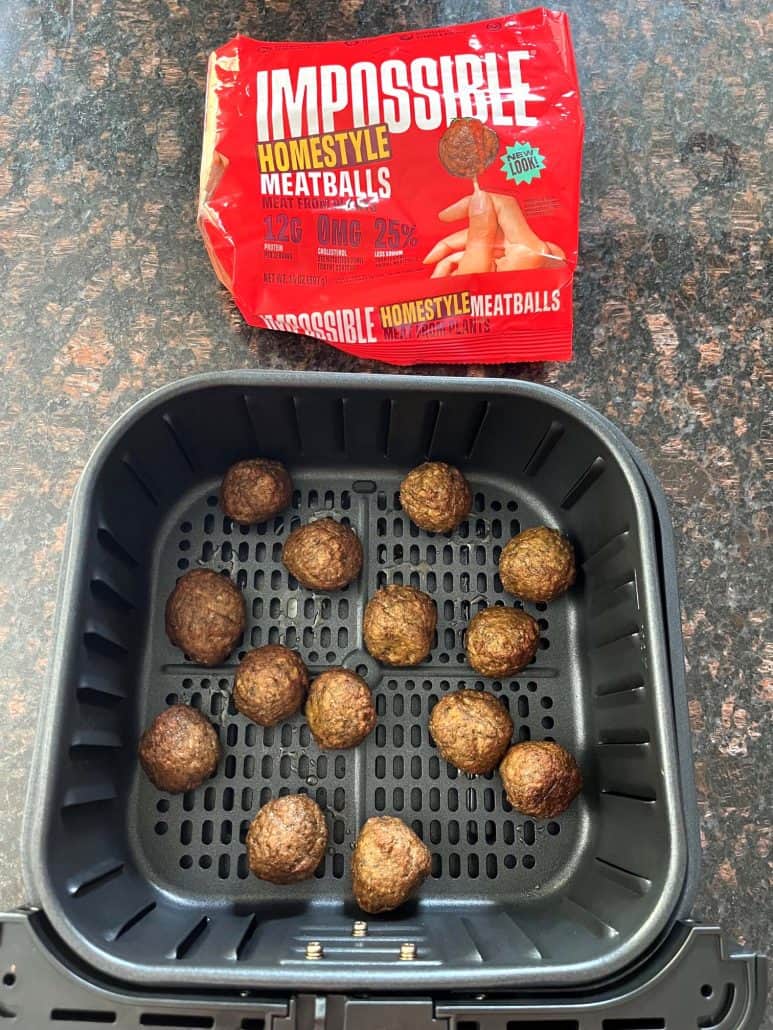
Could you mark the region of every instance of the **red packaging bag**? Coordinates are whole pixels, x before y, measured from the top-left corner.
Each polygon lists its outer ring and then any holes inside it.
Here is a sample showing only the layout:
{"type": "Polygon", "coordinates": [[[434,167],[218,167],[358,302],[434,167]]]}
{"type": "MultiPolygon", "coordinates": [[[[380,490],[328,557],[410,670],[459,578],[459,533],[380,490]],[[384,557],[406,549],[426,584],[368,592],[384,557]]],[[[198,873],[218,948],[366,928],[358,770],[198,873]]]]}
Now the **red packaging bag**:
{"type": "Polygon", "coordinates": [[[502,362],[568,360],[572,352],[572,279],[577,260],[579,193],[583,120],[567,15],[540,8],[523,13],[461,26],[326,43],[271,43],[238,36],[210,55],[198,218],[212,265],[250,325],[314,336],[354,355],[404,365],[420,362],[502,362]]]}

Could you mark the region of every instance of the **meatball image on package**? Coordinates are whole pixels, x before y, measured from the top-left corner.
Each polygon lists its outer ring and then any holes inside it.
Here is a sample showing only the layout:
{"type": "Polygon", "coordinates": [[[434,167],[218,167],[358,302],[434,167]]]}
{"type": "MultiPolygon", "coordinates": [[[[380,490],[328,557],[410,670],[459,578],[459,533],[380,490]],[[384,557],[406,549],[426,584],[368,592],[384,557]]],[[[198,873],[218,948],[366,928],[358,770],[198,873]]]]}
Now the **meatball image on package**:
{"type": "Polygon", "coordinates": [[[404,365],[422,362],[499,362],[570,359],[572,350],[572,281],[577,262],[580,168],[583,120],[567,15],[543,7],[474,23],[378,37],[317,43],[277,43],[237,36],[213,52],[209,60],[198,213],[198,222],[214,269],[250,325],[313,336],[358,356],[404,365]]]}

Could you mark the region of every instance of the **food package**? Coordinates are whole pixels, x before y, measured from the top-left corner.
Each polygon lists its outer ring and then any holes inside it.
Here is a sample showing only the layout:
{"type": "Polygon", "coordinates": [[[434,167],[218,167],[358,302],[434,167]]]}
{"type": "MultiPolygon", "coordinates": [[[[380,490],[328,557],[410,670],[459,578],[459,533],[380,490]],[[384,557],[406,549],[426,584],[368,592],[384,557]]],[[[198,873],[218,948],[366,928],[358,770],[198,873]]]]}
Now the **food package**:
{"type": "Polygon", "coordinates": [[[541,8],[462,26],[324,43],[267,42],[239,36],[212,53],[209,64],[198,220],[213,267],[250,325],[314,336],[352,354],[401,365],[423,362],[508,362],[570,359],[572,351],[572,282],[577,260],[580,167],[583,121],[567,15],[541,8]]]}

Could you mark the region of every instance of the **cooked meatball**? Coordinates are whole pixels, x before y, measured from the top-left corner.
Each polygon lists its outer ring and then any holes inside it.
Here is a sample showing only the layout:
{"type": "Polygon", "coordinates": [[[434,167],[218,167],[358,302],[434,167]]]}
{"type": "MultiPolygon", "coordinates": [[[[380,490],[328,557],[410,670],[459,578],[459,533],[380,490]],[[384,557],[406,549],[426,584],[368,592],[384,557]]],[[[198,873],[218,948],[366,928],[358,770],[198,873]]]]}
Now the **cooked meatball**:
{"type": "Polygon", "coordinates": [[[467,629],[466,642],[467,656],[471,667],[486,677],[503,677],[513,675],[529,664],[536,652],[539,640],[539,628],[537,622],[525,612],[519,609],[495,606],[482,610],[471,621],[467,629]]]}
{"type": "Polygon", "coordinates": [[[411,470],[400,484],[400,504],[415,524],[428,531],[445,532],[452,530],[468,517],[472,499],[469,485],[460,471],[453,466],[440,462],[427,462],[411,470]]]}
{"type": "Polygon", "coordinates": [[[220,503],[225,514],[235,521],[243,524],[260,523],[278,514],[290,505],[292,494],[292,481],[285,466],[277,461],[259,458],[237,462],[226,471],[220,490],[220,503]]]}
{"type": "Polygon", "coordinates": [[[197,788],[215,772],[221,756],[221,748],[215,729],[200,711],[184,704],[175,704],[160,713],[142,735],[139,743],[138,754],[142,768],[153,784],[159,789],[169,793],[179,793],[197,788]]]}
{"type": "Polygon", "coordinates": [[[553,819],[566,810],[582,789],[582,776],[575,758],[557,743],[548,741],[525,741],[510,748],[500,766],[499,770],[508,799],[512,806],[524,814],[540,819],[553,819]]]}
{"type": "Polygon", "coordinates": [[[439,144],[439,157],[444,168],[453,175],[459,177],[472,178],[481,174],[497,155],[499,148],[499,139],[496,133],[474,117],[455,118],[442,135],[439,144]]]}
{"type": "Polygon", "coordinates": [[[376,723],[376,713],[371,692],[366,682],[357,674],[345,668],[333,668],[325,671],[314,680],[309,693],[305,712],[309,727],[319,747],[327,749],[342,749],[355,747],[370,734],[376,723]]]}
{"type": "Polygon", "coordinates": [[[441,699],[433,708],[429,721],[429,730],[442,757],[462,771],[473,774],[484,774],[493,770],[498,764],[509,746],[513,732],[513,722],[505,706],[490,693],[467,689],[462,689],[441,699]]]}
{"type": "Polygon", "coordinates": [[[261,726],[270,726],[288,718],[299,710],[305,698],[309,683],[308,671],[297,653],[281,645],[265,645],[247,653],[240,663],[234,678],[233,700],[237,710],[261,726]]]}
{"type": "Polygon", "coordinates": [[[397,585],[390,585],[380,589],[369,601],[364,612],[363,627],[364,644],[371,655],[385,664],[395,666],[414,666],[426,659],[431,650],[437,619],[436,603],[426,594],[412,587],[397,585]]]}
{"type": "Polygon", "coordinates": [[[220,664],[227,658],[244,631],[246,618],[244,597],[228,578],[211,570],[196,569],[186,573],[180,578],[167,601],[165,613],[166,631],[171,642],[197,663],[208,666],[220,664]]]}
{"type": "Polygon", "coordinates": [[[296,794],[273,799],[263,806],[252,822],[247,834],[246,845],[249,868],[256,877],[276,884],[288,884],[311,878],[324,855],[328,841],[328,833],[324,815],[318,804],[306,795],[296,794]]]}
{"type": "Polygon", "coordinates": [[[373,914],[394,909],[401,905],[429,874],[431,866],[431,854],[419,837],[401,820],[393,817],[382,816],[368,819],[359,834],[352,858],[353,892],[358,905],[366,912],[373,914]]]}
{"type": "Polygon", "coordinates": [[[363,555],[361,543],[352,529],[331,518],[325,518],[299,527],[290,534],[283,548],[283,561],[288,570],[303,587],[313,590],[332,591],[344,588],[359,575],[362,567],[363,555]]]}
{"type": "Polygon", "coordinates": [[[556,530],[542,526],[527,529],[513,537],[506,545],[501,554],[499,564],[499,572],[503,587],[510,593],[532,602],[547,602],[553,600],[568,590],[574,582],[576,573],[574,550],[568,539],[556,530]]]}

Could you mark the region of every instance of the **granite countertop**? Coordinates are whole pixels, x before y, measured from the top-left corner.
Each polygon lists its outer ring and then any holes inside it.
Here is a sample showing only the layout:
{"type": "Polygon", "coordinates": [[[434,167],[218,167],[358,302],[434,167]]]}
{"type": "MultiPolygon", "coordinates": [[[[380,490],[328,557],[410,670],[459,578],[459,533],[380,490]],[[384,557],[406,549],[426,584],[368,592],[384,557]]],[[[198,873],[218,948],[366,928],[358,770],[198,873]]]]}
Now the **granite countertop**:
{"type": "MultiPolygon", "coordinates": [[[[767,949],[773,937],[770,897],[772,833],[764,798],[772,796],[769,530],[771,493],[763,461],[770,444],[769,285],[766,281],[765,135],[771,103],[765,73],[763,10],[741,0],[592,3],[572,0],[563,5],[571,17],[586,117],[580,266],[576,284],[576,356],[571,364],[425,369],[436,374],[525,377],[558,387],[593,404],[620,425],[651,461],[670,498],[676,533],[704,862],[697,912],[752,949],[767,949]]],[[[84,463],[100,435],[136,398],[178,377],[211,369],[264,368],[382,370],[309,340],[248,328],[213,275],[194,222],[207,52],[239,31],[275,40],[361,35],[494,15],[509,9],[493,2],[414,3],[354,0],[228,4],[189,0],[17,0],[0,11],[0,261],[4,288],[0,316],[0,443],[6,461],[0,479],[0,518],[7,559],[0,570],[1,711],[0,804],[0,904],[7,909],[25,898],[17,853],[23,800],[48,652],[68,502],[84,463]]]]}

